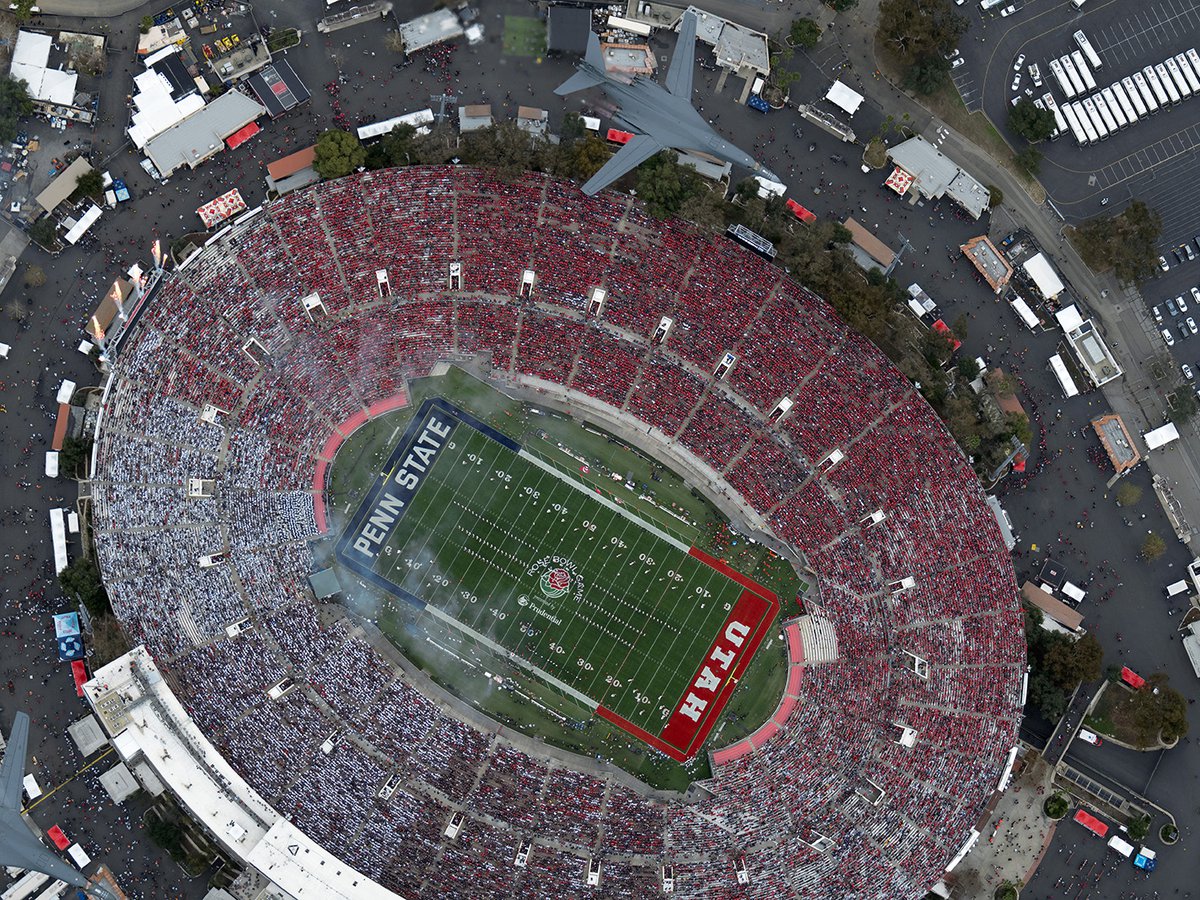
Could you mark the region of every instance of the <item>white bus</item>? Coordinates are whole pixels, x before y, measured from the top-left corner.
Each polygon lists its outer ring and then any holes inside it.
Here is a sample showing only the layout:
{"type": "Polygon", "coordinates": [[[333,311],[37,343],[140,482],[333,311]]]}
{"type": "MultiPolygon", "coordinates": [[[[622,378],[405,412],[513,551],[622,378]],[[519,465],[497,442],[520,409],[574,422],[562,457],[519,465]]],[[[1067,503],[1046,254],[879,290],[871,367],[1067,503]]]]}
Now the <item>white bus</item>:
{"type": "Polygon", "coordinates": [[[1115,93],[1119,84],[1121,90],[1117,98],[1124,96],[1131,105],[1138,117],[1144,117],[1148,115],[1148,111],[1132,78],[1127,76],[1119,83],[1113,85],[1115,93]]]}
{"type": "Polygon", "coordinates": [[[1101,140],[1105,139],[1110,132],[1094,102],[1094,98],[1085,98],[1083,102],[1083,106],[1101,140]]]}
{"type": "Polygon", "coordinates": [[[1055,118],[1059,134],[1069,131],[1069,127],[1065,118],[1050,92],[1046,92],[1042,98],[1045,107],[1051,111],[1055,118]]]}
{"type": "Polygon", "coordinates": [[[1154,70],[1160,83],[1165,91],[1171,103],[1174,104],[1180,102],[1181,98],[1180,94],[1176,87],[1172,78],[1165,65],[1161,63],[1154,66],[1154,70]]]}
{"type": "Polygon", "coordinates": [[[1051,370],[1057,379],[1064,394],[1068,398],[1079,395],[1079,391],[1064,362],[1059,354],[1054,354],[1050,359],[1050,366],[1051,370]]]}
{"type": "Polygon", "coordinates": [[[50,880],[50,876],[40,872],[31,871],[14,883],[0,896],[0,900],[27,900],[32,897],[50,880]]]}
{"type": "Polygon", "coordinates": [[[1075,32],[1073,36],[1080,49],[1085,55],[1093,67],[1097,70],[1102,69],[1102,62],[1099,56],[1093,48],[1083,31],[1080,30],[1075,32]]]}
{"type": "Polygon", "coordinates": [[[1197,73],[1194,69],[1186,54],[1180,53],[1174,57],[1175,61],[1188,83],[1193,93],[1200,93],[1200,78],[1197,77],[1197,73]]]}
{"type": "Polygon", "coordinates": [[[1147,80],[1142,72],[1135,72],[1132,77],[1134,84],[1138,91],[1149,113],[1157,113],[1159,104],[1147,80]]]}
{"type": "Polygon", "coordinates": [[[37,896],[34,900],[59,900],[67,890],[69,886],[67,883],[60,881],[55,881],[37,896]]]}
{"type": "Polygon", "coordinates": [[[417,134],[429,134],[429,127],[434,121],[434,114],[429,108],[362,126],[357,129],[359,140],[365,142],[383,136],[403,124],[413,125],[417,134]]]}
{"type": "Polygon", "coordinates": [[[1070,56],[1061,57],[1061,65],[1075,88],[1075,95],[1083,95],[1086,91],[1086,86],[1083,80],[1078,73],[1076,68],[1070,56]]]}
{"type": "Polygon", "coordinates": [[[1100,92],[1099,96],[1104,102],[1116,122],[1118,128],[1125,128],[1131,121],[1127,118],[1124,113],[1110,87],[1107,87],[1100,92]]]}
{"type": "Polygon", "coordinates": [[[1081,103],[1075,103],[1072,107],[1090,143],[1095,143],[1101,139],[1101,134],[1095,126],[1091,117],[1081,103]]]}
{"type": "Polygon", "coordinates": [[[1061,110],[1063,115],[1066,119],[1072,133],[1077,141],[1081,146],[1089,143],[1089,139],[1078,117],[1072,104],[1067,103],[1062,105],[1061,110]]]}
{"type": "Polygon", "coordinates": [[[1097,110],[1102,118],[1110,133],[1115,133],[1119,128],[1115,117],[1109,108],[1106,101],[1101,93],[1097,93],[1090,98],[1093,102],[1097,110]]]}
{"type": "Polygon", "coordinates": [[[1153,66],[1146,66],[1143,70],[1146,80],[1150,85],[1156,98],[1160,106],[1167,106],[1171,102],[1169,94],[1166,91],[1160,79],[1158,74],[1153,66]]]}
{"type": "Polygon", "coordinates": [[[1061,63],[1056,59],[1052,59],[1049,64],[1051,72],[1056,80],[1061,89],[1068,99],[1073,99],[1078,93],[1075,89],[1071,81],[1067,76],[1061,63]]]}
{"type": "Polygon", "coordinates": [[[1173,58],[1169,57],[1165,60],[1165,65],[1182,98],[1188,98],[1191,94],[1192,90],[1176,62],[1173,58]]]}
{"type": "Polygon", "coordinates": [[[1185,52],[1192,69],[1197,75],[1200,76],[1200,54],[1198,54],[1196,49],[1192,48],[1185,52]]]}
{"type": "Polygon", "coordinates": [[[1096,82],[1086,61],[1080,51],[1073,51],[1071,57],[1076,69],[1088,90],[1094,90],[1097,86],[1096,82]]]}

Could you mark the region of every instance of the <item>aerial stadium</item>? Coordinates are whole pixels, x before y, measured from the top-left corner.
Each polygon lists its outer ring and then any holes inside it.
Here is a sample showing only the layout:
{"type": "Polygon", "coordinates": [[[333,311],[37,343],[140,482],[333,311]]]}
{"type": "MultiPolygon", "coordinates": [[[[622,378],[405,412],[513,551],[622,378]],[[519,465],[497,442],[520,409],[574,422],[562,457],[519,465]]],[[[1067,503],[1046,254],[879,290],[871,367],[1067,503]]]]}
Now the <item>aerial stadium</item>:
{"type": "Polygon", "coordinates": [[[88,511],[97,557],[114,610],[180,705],[174,724],[193,749],[219,755],[213,776],[251,824],[214,836],[232,857],[266,869],[244,832],[280,822],[338,862],[347,897],[709,897],[922,898],[961,856],[1013,760],[1026,652],[1013,567],[971,465],[910,382],[803,284],[731,241],[645,215],[631,196],[583,196],[574,184],[532,173],[510,183],[469,167],[415,167],[353,176],[289,195],[239,219],[182,264],[156,276],[115,341],[97,429],[88,511]]]}

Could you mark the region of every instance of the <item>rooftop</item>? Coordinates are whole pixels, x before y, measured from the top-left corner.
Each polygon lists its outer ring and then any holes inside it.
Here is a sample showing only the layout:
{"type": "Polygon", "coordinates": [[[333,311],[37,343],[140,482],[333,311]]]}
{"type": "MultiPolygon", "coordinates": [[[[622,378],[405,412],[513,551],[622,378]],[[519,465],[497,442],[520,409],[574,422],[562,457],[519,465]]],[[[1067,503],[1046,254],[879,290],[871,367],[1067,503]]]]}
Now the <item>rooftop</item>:
{"type": "Polygon", "coordinates": [[[194,166],[223,149],[225,138],[266,112],[261,105],[237,91],[228,91],[203,108],[145,143],[145,152],[164,177],[184,165],[194,166]]]}
{"type": "Polygon", "coordinates": [[[917,136],[888,149],[888,156],[895,164],[914,177],[918,189],[923,196],[933,199],[949,196],[976,219],[989,208],[990,194],[986,188],[932,144],[921,137],[917,136]]]}
{"type": "Polygon", "coordinates": [[[995,292],[999,293],[1012,277],[1013,269],[985,234],[969,240],[959,248],[975,266],[995,292]]]}
{"type": "Polygon", "coordinates": [[[1094,419],[1091,423],[1107,453],[1117,473],[1120,474],[1137,465],[1141,458],[1140,453],[1134,443],[1132,437],[1120,416],[1113,414],[1108,414],[1094,419]]]}

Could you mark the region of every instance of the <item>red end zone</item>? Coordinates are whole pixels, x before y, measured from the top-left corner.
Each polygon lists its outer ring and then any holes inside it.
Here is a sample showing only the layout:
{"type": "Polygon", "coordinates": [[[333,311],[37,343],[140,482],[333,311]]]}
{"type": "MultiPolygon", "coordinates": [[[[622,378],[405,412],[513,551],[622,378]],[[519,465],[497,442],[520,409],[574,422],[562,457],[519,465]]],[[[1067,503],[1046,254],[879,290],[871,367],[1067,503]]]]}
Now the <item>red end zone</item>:
{"type": "Polygon", "coordinates": [[[597,714],[627,731],[679,762],[690,759],[703,744],[779,610],[779,603],[774,594],[717,559],[692,547],[689,553],[745,588],[713,641],[662,731],[657,736],[648,732],[602,706],[597,709],[597,714]]]}

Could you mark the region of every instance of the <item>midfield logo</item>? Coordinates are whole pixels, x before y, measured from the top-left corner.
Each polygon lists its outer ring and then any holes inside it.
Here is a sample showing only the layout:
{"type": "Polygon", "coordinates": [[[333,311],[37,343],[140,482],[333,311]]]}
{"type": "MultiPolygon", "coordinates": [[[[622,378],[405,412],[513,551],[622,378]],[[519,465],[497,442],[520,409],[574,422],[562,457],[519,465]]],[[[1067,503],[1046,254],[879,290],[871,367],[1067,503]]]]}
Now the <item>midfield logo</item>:
{"type": "Polygon", "coordinates": [[[539,591],[546,599],[557,600],[572,593],[577,601],[582,600],[583,584],[574,564],[570,560],[556,556],[543,558],[530,567],[528,574],[537,578],[539,591]]]}

